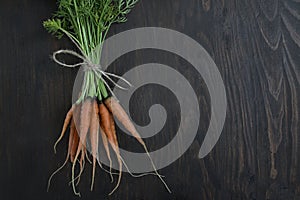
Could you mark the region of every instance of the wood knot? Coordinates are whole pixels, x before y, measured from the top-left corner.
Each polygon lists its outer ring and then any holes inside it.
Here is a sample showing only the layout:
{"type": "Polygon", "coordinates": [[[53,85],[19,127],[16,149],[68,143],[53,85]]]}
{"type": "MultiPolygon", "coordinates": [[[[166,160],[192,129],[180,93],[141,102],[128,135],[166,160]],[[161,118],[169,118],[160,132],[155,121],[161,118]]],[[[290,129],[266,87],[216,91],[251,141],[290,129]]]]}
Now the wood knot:
{"type": "Polygon", "coordinates": [[[211,2],[210,0],[202,0],[202,5],[203,9],[207,12],[210,10],[211,2]]]}

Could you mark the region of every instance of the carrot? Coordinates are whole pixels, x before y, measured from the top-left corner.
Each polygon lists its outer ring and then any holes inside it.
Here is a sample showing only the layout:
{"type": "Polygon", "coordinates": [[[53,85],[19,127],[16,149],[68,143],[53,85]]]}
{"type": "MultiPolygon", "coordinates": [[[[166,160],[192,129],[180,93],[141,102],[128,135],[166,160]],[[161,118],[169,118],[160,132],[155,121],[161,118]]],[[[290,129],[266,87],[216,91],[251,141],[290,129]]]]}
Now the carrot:
{"type": "Polygon", "coordinates": [[[75,123],[73,119],[72,119],[70,127],[69,139],[68,144],[68,153],[70,156],[71,148],[72,144],[74,140],[75,129],[76,129],[75,127],[75,123]]]}
{"type": "Polygon", "coordinates": [[[82,117],[80,117],[82,105],[82,103],[78,103],[80,104],[75,104],[74,110],[73,113],[73,118],[77,129],[79,127],[80,123],[80,118],[82,117]]]}
{"type": "MultiPolygon", "coordinates": [[[[124,165],[127,170],[128,173],[133,177],[141,177],[147,175],[157,175],[154,173],[142,173],[137,175],[133,174],[132,174],[124,160],[123,160],[121,156],[120,157],[124,165]]],[[[114,141],[118,142],[117,141],[117,139],[116,132],[114,119],[111,113],[110,114],[111,128],[113,135],[114,141]]]]}
{"type": "Polygon", "coordinates": [[[123,125],[139,142],[143,147],[146,153],[150,160],[152,166],[156,174],[162,182],[168,191],[170,194],[171,192],[164,180],[163,180],[161,175],[157,172],[156,168],[147,148],[147,147],[142,139],[140,135],[137,131],[126,112],[123,108],[114,97],[108,97],[104,102],[109,111],[120,121],[123,125]]]}
{"type": "MultiPolygon", "coordinates": [[[[110,114],[110,118],[111,130],[113,137],[115,145],[116,144],[118,143],[116,135],[116,131],[113,117],[111,113],[110,114]]],[[[119,148],[118,151],[119,153],[119,148]]],[[[111,165],[110,166],[111,168],[111,165]]]]}
{"type": "Polygon", "coordinates": [[[54,175],[60,171],[66,164],[70,156],[71,149],[70,147],[73,141],[75,128],[74,120],[72,120],[70,128],[70,132],[68,146],[69,144],[66,158],[64,162],[57,170],[53,172],[49,178],[48,183],[47,191],[48,191],[51,183],[51,181],[54,175]]]}
{"type": "Polygon", "coordinates": [[[56,147],[59,142],[60,142],[64,135],[69,124],[71,119],[72,119],[74,108],[75,107],[73,104],[72,106],[67,113],[65,118],[62,130],[60,136],[57,140],[54,145],[54,151],[56,154],[56,147]]]}
{"type": "MultiPolygon", "coordinates": [[[[102,139],[102,140],[106,154],[108,158],[110,165],[109,173],[111,178],[111,182],[113,182],[113,178],[111,170],[112,166],[112,162],[109,149],[108,142],[107,138],[102,128],[100,126],[100,132],[102,139]]],[[[100,167],[102,167],[101,164],[100,167]]]]}
{"type": "Polygon", "coordinates": [[[99,105],[99,111],[101,120],[100,123],[101,127],[103,130],[107,138],[115,153],[116,154],[119,165],[119,175],[117,183],[115,187],[109,194],[110,195],[117,189],[120,183],[122,174],[122,161],[121,161],[119,149],[117,140],[115,140],[114,135],[114,134],[111,129],[111,115],[109,111],[106,106],[102,103],[100,104],[99,105]]]}
{"type": "Polygon", "coordinates": [[[113,137],[115,143],[118,143],[117,136],[116,137],[116,132],[114,120],[112,115],[110,112],[110,120],[109,118],[111,126],[111,130],[113,137]]]}
{"type": "MultiPolygon", "coordinates": [[[[80,129],[79,133],[80,137],[80,139],[83,143],[85,140],[89,129],[91,116],[92,108],[92,103],[91,99],[86,99],[83,103],[81,109],[79,129],[80,129]]],[[[82,142],[81,144],[83,144],[82,142]]]]}
{"type": "Polygon", "coordinates": [[[109,111],[116,117],[131,134],[144,146],[145,144],[144,142],[132,123],[129,117],[121,105],[119,104],[115,98],[111,97],[108,97],[104,102],[109,111]]]}
{"type": "Polygon", "coordinates": [[[79,137],[78,133],[76,129],[76,127],[74,127],[73,139],[70,149],[70,159],[73,164],[75,156],[76,153],[80,138],[79,137]]]}
{"type": "Polygon", "coordinates": [[[98,151],[98,142],[99,124],[99,118],[98,114],[99,110],[98,109],[98,105],[96,100],[93,100],[92,105],[93,108],[92,113],[90,124],[90,133],[91,151],[93,159],[93,167],[92,174],[91,191],[93,190],[94,180],[96,166],[96,162],[98,151]]]}
{"type": "MultiPolygon", "coordinates": [[[[76,185],[77,185],[79,184],[81,175],[84,169],[85,163],[85,154],[86,150],[85,145],[82,145],[82,147],[80,153],[81,156],[79,162],[80,166],[80,170],[78,175],[77,176],[74,180],[78,179],[77,180],[76,185]]],[[[83,144],[87,143],[85,142],[87,141],[83,142],[83,144]]]]}
{"type": "MultiPolygon", "coordinates": [[[[80,181],[80,177],[84,169],[85,163],[86,147],[85,148],[86,140],[86,135],[80,136],[79,138],[79,135],[77,131],[77,129],[75,126],[75,132],[76,134],[75,139],[72,145],[72,149],[70,154],[71,160],[71,161],[74,165],[79,155],[76,158],[77,152],[81,155],[79,160],[79,164],[80,168],[79,169],[79,173],[76,178],[71,181],[72,182],[73,182],[77,179],[76,185],[78,185],[80,181]]],[[[73,116],[75,124],[76,125],[80,127],[80,124],[82,124],[81,120],[82,106],[82,102],[75,107],[73,116]]]]}
{"type": "Polygon", "coordinates": [[[78,127],[80,123],[79,118],[80,120],[80,115],[79,115],[81,110],[82,104],[80,103],[75,106],[73,114],[74,128],[73,142],[72,143],[70,153],[70,159],[73,164],[74,160],[77,150],[80,138],[79,137],[78,131],[77,128],[78,127]]]}
{"type": "MultiPolygon", "coordinates": [[[[86,148],[85,143],[86,145],[86,138],[83,138],[80,142],[80,138],[78,136],[77,146],[74,147],[76,148],[75,152],[79,152],[80,157],[79,162],[80,168],[79,173],[75,179],[74,178],[74,182],[77,178],[76,186],[77,185],[79,184],[81,175],[84,169],[85,163],[86,148]]],[[[77,158],[72,161],[76,160],[75,161],[76,163],[77,158]]]]}
{"type": "Polygon", "coordinates": [[[80,141],[78,145],[77,151],[74,159],[75,161],[72,166],[72,185],[75,196],[76,195],[80,196],[80,193],[76,192],[75,184],[74,182],[75,178],[74,177],[75,167],[76,161],[82,149],[85,144],[86,139],[88,131],[90,125],[91,111],[92,107],[91,104],[91,100],[90,98],[86,98],[82,104],[81,108],[79,129],[80,141]]]}

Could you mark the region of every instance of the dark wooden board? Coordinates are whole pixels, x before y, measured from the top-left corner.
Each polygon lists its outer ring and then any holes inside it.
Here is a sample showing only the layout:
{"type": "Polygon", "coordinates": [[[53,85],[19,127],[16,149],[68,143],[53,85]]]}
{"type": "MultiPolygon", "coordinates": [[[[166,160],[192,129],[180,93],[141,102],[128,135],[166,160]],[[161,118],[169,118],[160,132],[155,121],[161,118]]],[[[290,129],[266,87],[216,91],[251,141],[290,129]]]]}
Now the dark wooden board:
{"type": "MultiPolygon", "coordinates": [[[[82,195],[81,199],[178,199],[182,200],[207,199],[280,199],[285,200],[300,199],[300,132],[299,128],[300,60],[299,54],[300,38],[300,4],[298,0],[254,0],[250,1],[234,0],[141,0],[130,15],[127,23],[114,26],[108,35],[112,35],[128,29],[146,26],[158,26],[172,29],[185,33],[203,45],[214,60],[219,69],[225,84],[228,103],[226,122],[221,136],[217,144],[210,154],[202,160],[197,158],[198,152],[209,123],[210,113],[210,100],[205,84],[200,76],[195,75],[187,62],[173,55],[153,50],[146,50],[129,53],[118,60],[108,69],[118,72],[125,72],[117,67],[126,63],[125,71],[139,64],[156,61],[160,61],[182,71],[194,87],[199,99],[202,116],[197,137],[190,148],[180,159],[160,171],[164,175],[173,193],[168,194],[158,179],[152,176],[133,178],[125,174],[119,188],[112,196],[107,196],[114,185],[109,182],[109,177],[98,169],[96,176],[95,191],[89,192],[90,167],[87,167],[79,186],[82,195]]],[[[47,180],[49,176],[63,161],[67,141],[64,139],[58,148],[59,154],[54,155],[52,146],[58,136],[64,116],[71,104],[71,93],[77,69],[68,69],[60,67],[48,58],[52,52],[61,48],[73,48],[67,39],[57,41],[42,28],[42,21],[48,18],[56,8],[55,1],[21,0],[17,1],[1,0],[0,7],[0,89],[0,199],[77,199],[68,183],[70,179],[70,164],[54,178],[50,191],[46,192],[47,180]]],[[[160,87],[150,88],[139,89],[139,94],[130,101],[134,104],[138,101],[138,95],[144,95],[149,99],[148,104],[159,102],[166,107],[173,120],[158,134],[166,140],[176,133],[178,126],[178,107],[173,95],[163,96],[154,91],[166,90],[160,87]]],[[[157,136],[146,143],[153,148],[162,146],[164,141],[157,136]]],[[[149,113],[141,107],[131,106],[131,112],[138,116],[149,113]]],[[[140,124],[147,123],[147,117],[132,117],[140,124]]],[[[124,147],[133,143],[123,142],[124,147]]]]}

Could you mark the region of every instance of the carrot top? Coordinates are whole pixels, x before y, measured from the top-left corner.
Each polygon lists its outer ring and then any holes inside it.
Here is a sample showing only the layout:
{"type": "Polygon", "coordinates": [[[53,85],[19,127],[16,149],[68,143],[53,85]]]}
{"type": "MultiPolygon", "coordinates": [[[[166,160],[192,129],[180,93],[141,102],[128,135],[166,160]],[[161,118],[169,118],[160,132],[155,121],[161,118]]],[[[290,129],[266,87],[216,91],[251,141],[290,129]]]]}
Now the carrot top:
{"type": "MultiPolygon", "coordinates": [[[[127,21],[126,16],[138,1],[139,0],[58,0],[58,9],[54,14],[52,19],[49,19],[43,22],[44,27],[51,33],[59,38],[65,35],[71,39],[77,46],[85,58],[95,65],[100,65],[101,49],[107,34],[112,24],[117,23],[121,23],[127,21]]],[[[87,71],[84,75],[84,80],[80,97],[77,102],[78,104],[88,97],[96,97],[100,100],[108,96],[107,89],[102,78],[93,71],[87,71]]]]}

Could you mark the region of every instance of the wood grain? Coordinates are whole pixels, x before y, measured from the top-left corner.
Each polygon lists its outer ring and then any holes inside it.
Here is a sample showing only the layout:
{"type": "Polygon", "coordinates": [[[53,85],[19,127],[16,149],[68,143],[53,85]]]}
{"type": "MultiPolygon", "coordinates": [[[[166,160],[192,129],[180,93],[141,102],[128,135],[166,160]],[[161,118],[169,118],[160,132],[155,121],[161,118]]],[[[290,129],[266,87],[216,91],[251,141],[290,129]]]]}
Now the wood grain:
{"type": "MultiPolygon", "coordinates": [[[[198,152],[209,124],[210,114],[210,99],[205,83],[189,63],[177,56],[166,52],[151,50],[143,50],[126,54],[113,63],[109,70],[121,74],[137,65],[150,62],[158,62],[172,66],[185,76],[190,82],[198,97],[201,111],[201,119],[197,137],[186,153],[174,163],[160,171],[174,193],[168,194],[157,178],[150,176],[137,179],[125,174],[118,190],[114,195],[106,197],[114,185],[110,184],[108,175],[99,170],[96,173],[95,191],[89,192],[91,167],[87,167],[79,186],[83,199],[178,199],[182,200],[207,199],[280,199],[285,200],[300,199],[300,140],[299,133],[300,53],[300,0],[254,0],[250,1],[232,0],[141,0],[130,15],[127,23],[114,26],[109,34],[112,35],[128,29],[145,26],[156,26],[170,28],[184,33],[196,40],[209,52],[219,69],[225,84],[228,103],[226,122],[221,137],[212,152],[202,160],[197,158],[198,152]]],[[[72,89],[77,70],[61,68],[49,59],[49,55],[54,51],[61,48],[75,48],[65,39],[58,41],[46,32],[41,24],[56,8],[55,1],[22,0],[18,1],[2,0],[0,10],[1,59],[0,82],[0,183],[1,199],[77,199],[68,185],[70,178],[70,164],[55,177],[49,193],[45,192],[48,176],[63,162],[66,150],[66,138],[58,148],[59,155],[53,155],[52,146],[59,133],[65,113],[71,104],[72,89]]],[[[166,88],[153,85],[138,90],[131,100],[133,104],[140,101],[145,95],[145,105],[130,108],[134,120],[141,125],[149,123],[148,108],[156,102],[164,105],[169,116],[167,123],[158,135],[146,141],[150,149],[156,149],[166,144],[177,131],[180,118],[178,103],[166,88]]],[[[120,146],[132,150],[137,150],[135,141],[124,135],[120,146]]]]}

